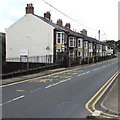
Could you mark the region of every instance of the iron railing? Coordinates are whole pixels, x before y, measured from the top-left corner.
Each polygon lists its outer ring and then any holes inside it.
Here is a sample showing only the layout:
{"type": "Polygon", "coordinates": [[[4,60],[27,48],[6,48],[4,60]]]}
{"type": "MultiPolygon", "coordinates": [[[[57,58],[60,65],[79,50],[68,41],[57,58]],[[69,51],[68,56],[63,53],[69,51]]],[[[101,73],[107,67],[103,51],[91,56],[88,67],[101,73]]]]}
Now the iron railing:
{"type": "Polygon", "coordinates": [[[53,55],[47,55],[43,56],[36,56],[26,57],[28,56],[17,58],[7,58],[6,61],[9,62],[23,62],[36,63],[53,63],[53,55]]]}

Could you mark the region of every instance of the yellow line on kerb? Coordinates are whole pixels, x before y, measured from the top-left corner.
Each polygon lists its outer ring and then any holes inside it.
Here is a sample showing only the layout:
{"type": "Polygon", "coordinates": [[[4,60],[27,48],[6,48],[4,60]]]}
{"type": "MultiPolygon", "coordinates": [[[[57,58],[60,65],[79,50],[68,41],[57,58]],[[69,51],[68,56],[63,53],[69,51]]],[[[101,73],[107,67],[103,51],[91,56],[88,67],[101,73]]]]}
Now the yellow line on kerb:
{"type": "Polygon", "coordinates": [[[101,87],[97,93],[95,93],[93,97],[86,103],[85,108],[91,113],[95,112],[93,111],[89,108],[89,105],[97,96],[107,85],[114,77],[118,75],[119,71],[117,71],[105,84],[101,87]]]}
{"type": "MultiPolygon", "coordinates": [[[[116,79],[117,77],[120,73],[120,72],[116,74],[116,75],[108,85],[104,90],[95,101],[92,105],[93,110],[96,110],[95,106],[100,99],[104,94],[110,86],[116,79]]],[[[117,117],[119,116],[115,115],[104,113],[104,115],[107,115],[113,117],[117,117]]]]}

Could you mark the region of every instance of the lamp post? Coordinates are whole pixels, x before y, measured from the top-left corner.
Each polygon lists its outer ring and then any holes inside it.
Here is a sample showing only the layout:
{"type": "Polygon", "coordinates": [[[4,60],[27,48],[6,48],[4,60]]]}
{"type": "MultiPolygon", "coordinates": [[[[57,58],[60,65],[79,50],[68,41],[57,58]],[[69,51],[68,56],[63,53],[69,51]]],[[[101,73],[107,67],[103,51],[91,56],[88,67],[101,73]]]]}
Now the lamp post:
{"type": "Polygon", "coordinates": [[[98,32],[98,42],[99,40],[98,45],[98,52],[97,61],[99,61],[100,51],[100,29],[98,32]]]}
{"type": "MultiPolygon", "coordinates": [[[[106,38],[105,35],[106,37],[106,33],[102,33],[104,34],[101,34],[101,39],[103,42],[105,37],[106,38]]],[[[107,40],[108,39],[106,39],[106,40],[107,40]]]]}

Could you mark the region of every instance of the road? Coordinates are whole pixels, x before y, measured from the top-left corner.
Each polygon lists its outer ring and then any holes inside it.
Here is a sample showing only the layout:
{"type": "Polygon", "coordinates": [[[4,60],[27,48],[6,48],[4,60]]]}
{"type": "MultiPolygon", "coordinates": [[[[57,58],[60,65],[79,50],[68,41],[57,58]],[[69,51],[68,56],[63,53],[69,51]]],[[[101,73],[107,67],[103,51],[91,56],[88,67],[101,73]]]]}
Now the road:
{"type": "Polygon", "coordinates": [[[108,80],[118,69],[118,63],[117,59],[111,59],[113,60],[105,61],[100,63],[94,64],[88,66],[76,67],[72,69],[61,72],[56,73],[49,75],[37,78],[31,79],[25,82],[21,83],[11,84],[7,86],[3,86],[2,91],[2,104],[0,104],[2,107],[3,114],[3,118],[87,118],[85,117],[92,114],[86,110],[85,105],[91,98],[108,80]]]}

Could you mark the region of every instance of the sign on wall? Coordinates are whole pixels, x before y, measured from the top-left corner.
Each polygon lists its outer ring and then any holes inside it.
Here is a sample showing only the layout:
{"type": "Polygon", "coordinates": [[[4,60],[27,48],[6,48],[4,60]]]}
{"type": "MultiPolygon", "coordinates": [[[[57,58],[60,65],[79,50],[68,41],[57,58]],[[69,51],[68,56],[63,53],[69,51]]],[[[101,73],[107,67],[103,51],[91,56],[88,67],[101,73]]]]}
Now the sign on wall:
{"type": "Polygon", "coordinates": [[[24,58],[28,57],[28,50],[20,50],[20,58],[24,58]]]}

